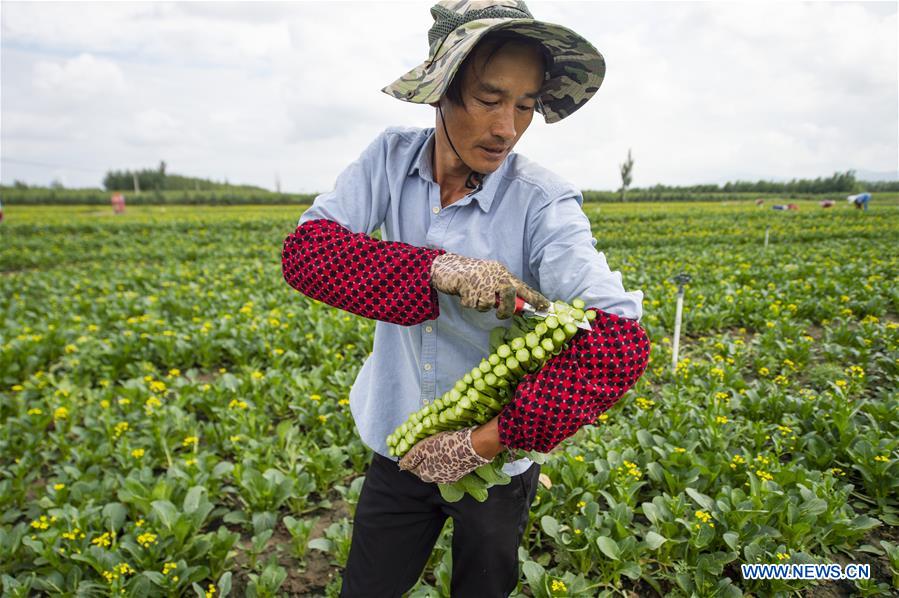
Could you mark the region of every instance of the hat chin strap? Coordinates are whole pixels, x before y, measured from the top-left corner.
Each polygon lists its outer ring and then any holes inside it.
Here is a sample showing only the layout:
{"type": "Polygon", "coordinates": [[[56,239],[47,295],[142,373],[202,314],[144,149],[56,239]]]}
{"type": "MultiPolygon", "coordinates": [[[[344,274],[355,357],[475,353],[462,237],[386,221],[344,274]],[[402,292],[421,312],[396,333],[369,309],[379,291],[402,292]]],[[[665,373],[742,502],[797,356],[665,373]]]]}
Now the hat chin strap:
{"type": "Polygon", "coordinates": [[[479,190],[482,188],[483,174],[476,171],[469,166],[462,158],[454,146],[451,140],[440,105],[438,104],[437,108],[440,116],[447,139],[453,151],[466,168],[468,168],[470,171],[465,183],[465,188],[479,190]]]}

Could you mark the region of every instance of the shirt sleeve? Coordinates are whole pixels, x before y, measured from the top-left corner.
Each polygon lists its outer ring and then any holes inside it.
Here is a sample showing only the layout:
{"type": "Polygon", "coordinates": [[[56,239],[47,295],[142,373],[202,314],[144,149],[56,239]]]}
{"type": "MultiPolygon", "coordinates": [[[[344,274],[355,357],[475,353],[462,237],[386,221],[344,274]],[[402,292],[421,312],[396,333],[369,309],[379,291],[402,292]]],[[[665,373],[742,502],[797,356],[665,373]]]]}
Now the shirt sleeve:
{"type": "Polygon", "coordinates": [[[378,240],[368,236],[383,223],[389,203],[389,188],[387,182],[385,131],[338,178],[334,190],[318,196],[311,207],[302,215],[295,231],[285,239],[282,251],[282,275],[290,286],[311,298],[364,317],[406,326],[414,325],[439,316],[437,291],[430,286],[431,263],[443,250],[418,247],[404,243],[378,240]]]}
{"type": "Polygon", "coordinates": [[[559,299],[570,303],[574,298],[581,297],[587,306],[593,306],[607,313],[638,320],[642,315],[642,303],[643,295],[641,291],[628,292],[624,289],[620,272],[611,271],[602,252],[598,252],[595,248],[597,241],[593,238],[589,221],[581,206],[583,201],[581,194],[573,189],[561,193],[560,197],[535,206],[533,214],[529,215],[528,220],[526,245],[530,248],[529,266],[533,275],[538,281],[540,292],[551,299],[559,299]]]}
{"type": "Polygon", "coordinates": [[[316,197],[311,207],[304,212],[298,222],[298,227],[311,220],[324,219],[335,222],[352,232],[371,234],[381,226],[385,219],[390,202],[390,194],[386,164],[388,157],[388,133],[386,130],[375,138],[357,159],[348,166],[337,178],[334,189],[316,197]]]}
{"type": "Polygon", "coordinates": [[[537,372],[525,375],[520,382],[512,399],[499,414],[498,428],[501,445],[511,448],[548,452],[583,426],[594,422],[597,416],[608,409],[633,386],[646,369],[650,350],[649,339],[638,321],[599,311],[590,331],[579,331],[563,352],[552,358],[537,372]]]}

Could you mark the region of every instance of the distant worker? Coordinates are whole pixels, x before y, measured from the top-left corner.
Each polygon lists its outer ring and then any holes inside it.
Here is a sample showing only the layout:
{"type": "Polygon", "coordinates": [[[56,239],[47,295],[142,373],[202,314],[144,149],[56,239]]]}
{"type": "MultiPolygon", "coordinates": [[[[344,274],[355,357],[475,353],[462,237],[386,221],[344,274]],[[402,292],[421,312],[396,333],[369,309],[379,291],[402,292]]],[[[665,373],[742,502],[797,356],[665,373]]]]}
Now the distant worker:
{"type": "Polygon", "coordinates": [[[871,198],[871,194],[867,192],[862,193],[848,196],[846,200],[853,204],[858,209],[863,209],[867,211],[869,202],[871,198]]]}
{"type": "Polygon", "coordinates": [[[0,202],[0,222],[2,222],[4,217],[3,216],[2,202],[0,202]]]}
{"type": "Polygon", "coordinates": [[[120,193],[112,194],[111,201],[115,214],[123,213],[125,208],[125,200],[124,195],[120,193]]]}

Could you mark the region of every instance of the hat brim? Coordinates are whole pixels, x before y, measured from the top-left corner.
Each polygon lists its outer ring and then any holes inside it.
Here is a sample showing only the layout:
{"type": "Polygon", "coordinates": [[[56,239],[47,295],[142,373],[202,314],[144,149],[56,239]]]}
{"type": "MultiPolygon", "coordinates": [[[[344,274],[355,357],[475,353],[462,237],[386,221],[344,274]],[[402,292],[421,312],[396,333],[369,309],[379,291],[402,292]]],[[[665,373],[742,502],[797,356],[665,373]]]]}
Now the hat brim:
{"type": "Polygon", "coordinates": [[[427,60],[381,90],[385,93],[406,102],[426,104],[436,103],[443,95],[464,59],[484,36],[493,31],[501,30],[512,31],[539,41],[546,49],[553,59],[537,107],[548,123],[558,122],[579,109],[594,95],[601,85],[605,72],[605,61],[600,52],[584,38],[566,27],[531,19],[482,19],[469,22],[457,28],[448,35],[434,59],[427,60]]]}

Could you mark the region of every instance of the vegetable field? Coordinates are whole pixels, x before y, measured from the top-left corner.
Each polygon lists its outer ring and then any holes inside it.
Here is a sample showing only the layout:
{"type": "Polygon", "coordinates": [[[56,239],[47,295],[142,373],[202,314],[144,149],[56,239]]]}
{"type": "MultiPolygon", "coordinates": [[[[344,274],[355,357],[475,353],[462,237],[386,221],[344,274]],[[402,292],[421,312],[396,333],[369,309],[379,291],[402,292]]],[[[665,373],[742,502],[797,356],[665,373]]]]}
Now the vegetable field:
{"type": "MultiPolygon", "coordinates": [[[[0,579],[4,595],[155,596],[337,596],[351,538],[352,518],[370,454],[354,433],[347,391],[371,348],[374,323],[304,298],[282,281],[280,248],[303,206],[129,207],[122,216],[103,206],[5,206],[0,232],[0,579]]],[[[653,343],[650,366],[635,388],[596,421],[548,455],[520,555],[523,570],[517,596],[888,596],[899,592],[899,203],[874,203],[866,213],[843,204],[826,210],[809,201],[786,213],[748,202],[590,205],[586,209],[612,269],[621,271],[626,289],[644,291],[644,324],[653,343]],[[869,563],[871,580],[751,581],[741,578],[743,563],[869,563]],[[693,277],[686,288],[679,366],[671,366],[677,273],[693,277]]],[[[449,596],[449,522],[412,597],[449,596]]]]}

